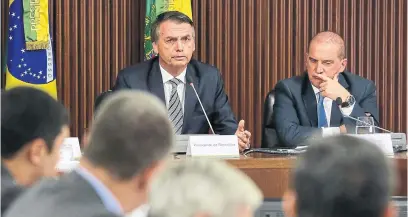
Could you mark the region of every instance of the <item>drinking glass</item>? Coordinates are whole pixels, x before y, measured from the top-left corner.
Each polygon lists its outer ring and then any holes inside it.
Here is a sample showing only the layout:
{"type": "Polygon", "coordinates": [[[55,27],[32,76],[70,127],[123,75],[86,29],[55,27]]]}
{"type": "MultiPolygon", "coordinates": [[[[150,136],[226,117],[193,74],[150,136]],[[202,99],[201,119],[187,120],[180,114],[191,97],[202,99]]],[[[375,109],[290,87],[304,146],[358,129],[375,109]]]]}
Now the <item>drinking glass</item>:
{"type": "Polygon", "coordinates": [[[363,117],[358,117],[358,121],[356,123],[356,134],[371,134],[375,133],[375,128],[373,127],[374,125],[374,121],[373,117],[369,117],[365,116],[363,117]]]}

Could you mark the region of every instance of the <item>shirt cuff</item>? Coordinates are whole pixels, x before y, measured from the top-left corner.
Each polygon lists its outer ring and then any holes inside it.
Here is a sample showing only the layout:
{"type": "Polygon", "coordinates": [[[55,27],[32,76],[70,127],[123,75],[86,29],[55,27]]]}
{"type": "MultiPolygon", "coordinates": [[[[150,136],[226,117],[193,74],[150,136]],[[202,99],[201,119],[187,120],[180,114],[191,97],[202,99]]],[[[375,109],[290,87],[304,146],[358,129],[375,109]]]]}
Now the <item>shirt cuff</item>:
{"type": "Polygon", "coordinates": [[[353,110],[355,103],[350,106],[345,108],[340,108],[343,114],[347,116],[350,116],[353,110]]]}
{"type": "Polygon", "coordinates": [[[341,134],[340,129],[339,127],[329,127],[325,128],[322,128],[322,137],[324,137],[333,136],[341,134]]]}

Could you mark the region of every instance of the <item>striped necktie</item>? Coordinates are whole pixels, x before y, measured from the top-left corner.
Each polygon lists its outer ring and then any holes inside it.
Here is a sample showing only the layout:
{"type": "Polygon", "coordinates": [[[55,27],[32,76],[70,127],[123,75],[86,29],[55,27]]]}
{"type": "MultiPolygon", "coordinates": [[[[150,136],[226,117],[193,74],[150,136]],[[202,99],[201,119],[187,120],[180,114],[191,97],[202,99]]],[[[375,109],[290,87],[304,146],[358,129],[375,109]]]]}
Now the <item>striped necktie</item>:
{"type": "Polygon", "coordinates": [[[169,82],[172,86],[171,95],[170,100],[168,106],[168,110],[169,120],[172,122],[174,131],[177,135],[181,134],[182,127],[183,123],[183,114],[182,105],[179,96],[178,97],[177,87],[182,81],[176,78],[172,78],[169,82]]]}

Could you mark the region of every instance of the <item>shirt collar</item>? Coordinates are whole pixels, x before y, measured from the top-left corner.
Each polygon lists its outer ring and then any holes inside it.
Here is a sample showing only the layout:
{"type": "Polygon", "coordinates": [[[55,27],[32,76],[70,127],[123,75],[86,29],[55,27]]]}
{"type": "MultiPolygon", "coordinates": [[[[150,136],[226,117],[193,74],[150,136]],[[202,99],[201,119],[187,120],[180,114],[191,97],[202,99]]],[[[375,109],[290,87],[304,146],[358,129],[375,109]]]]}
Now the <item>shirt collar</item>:
{"type": "Polygon", "coordinates": [[[80,166],[78,166],[75,170],[78,174],[90,184],[102,201],[107,210],[108,210],[113,213],[119,215],[123,215],[123,211],[121,206],[118,200],[106,186],[86,169],[80,166]]]}
{"type": "Polygon", "coordinates": [[[316,95],[321,91],[311,83],[310,83],[313,89],[315,95],[316,95]]]}
{"type": "MultiPolygon", "coordinates": [[[[162,77],[163,83],[164,84],[174,78],[171,74],[169,73],[159,64],[162,77]]],[[[185,68],[179,75],[175,77],[176,78],[183,82],[185,85],[186,81],[186,77],[185,79],[186,73],[186,69],[188,68],[185,68]]]]}

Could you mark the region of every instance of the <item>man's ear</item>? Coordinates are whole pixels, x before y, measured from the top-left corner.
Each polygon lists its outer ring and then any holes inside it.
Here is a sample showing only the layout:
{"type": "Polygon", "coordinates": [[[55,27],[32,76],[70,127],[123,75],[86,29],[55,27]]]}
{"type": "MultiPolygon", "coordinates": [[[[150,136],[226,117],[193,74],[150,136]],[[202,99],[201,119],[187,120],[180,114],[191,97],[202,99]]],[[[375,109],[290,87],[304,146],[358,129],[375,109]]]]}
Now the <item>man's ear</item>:
{"type": "Polygon", "coordinates": [[[282,207],[286,217],[296,217],[296,194],[293,190],[289,189],[284,194],[282,201],[282,207]]]}
{"type": "Polygon", "coordinates": [[[28,148],[27,155],[28,161],[30,161],[33,165],[38,166],[42,164],[43,158],[48,153],[48,149],[46,144],[44,140],[39,138],[37,138],[29,143],[27,147],[28,148]]]}
{"type": "Polygon", "coordinates": [[[390,201],[384,212],[384,216],[382,217],[395,217],[396,215],[396,209],[392,201],[390,201]]]}
{"type": "Polygon", "coordinates": [[[156,42],[152,42],[153,50],[155,54],[158,54],[158,46],[156,42]]]}
{"type": "Polygon", "coordinates": [[[343,59],[341,64],[342,64],[341,72],[343,72],[345,69],[347,65],[348,61],[345,57],[344,59],[343,59]]]}

